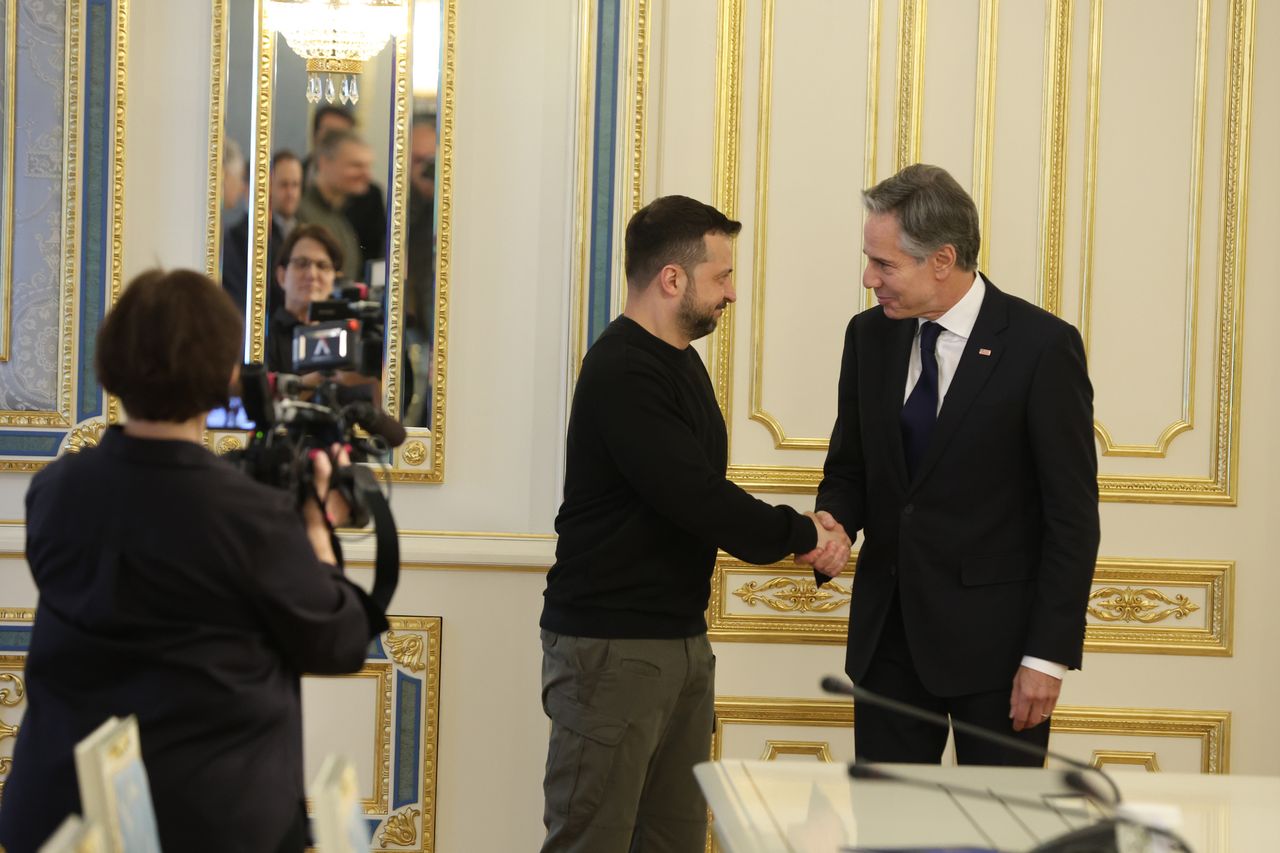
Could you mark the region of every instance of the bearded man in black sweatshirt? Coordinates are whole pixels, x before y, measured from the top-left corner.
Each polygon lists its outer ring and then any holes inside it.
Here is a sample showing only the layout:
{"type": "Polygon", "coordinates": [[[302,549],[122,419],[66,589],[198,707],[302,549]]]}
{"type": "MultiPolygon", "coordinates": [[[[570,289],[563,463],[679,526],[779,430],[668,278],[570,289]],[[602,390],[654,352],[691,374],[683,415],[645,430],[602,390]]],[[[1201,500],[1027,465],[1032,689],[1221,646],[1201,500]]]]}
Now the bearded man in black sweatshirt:
{"type": "Polygon", "coordinates": [[[552,725],[544,788],[545,851],[594,853],[702,850],[706,837],[706,806],[691,769],[709,756],[714,710],[714,663],[704,620],[717,548],[752,563],[769,564],[796,553],[821,573],[834,577],[848,560],[851,541],[829,515],[819,518],[758,500],[727,480],[727,432],[707,370],[690,343],[712,332],[727,305],[735,300],[732,241],[742,226],[712,207],[680,195],[659,198],[632,216],[625,239],[628,298],[624,314],[609,325],[585,357],[576,388],[568,430],[564,498],[557,520],[557,559],[549,574],[542,617],[543,705],[552,725]]]}

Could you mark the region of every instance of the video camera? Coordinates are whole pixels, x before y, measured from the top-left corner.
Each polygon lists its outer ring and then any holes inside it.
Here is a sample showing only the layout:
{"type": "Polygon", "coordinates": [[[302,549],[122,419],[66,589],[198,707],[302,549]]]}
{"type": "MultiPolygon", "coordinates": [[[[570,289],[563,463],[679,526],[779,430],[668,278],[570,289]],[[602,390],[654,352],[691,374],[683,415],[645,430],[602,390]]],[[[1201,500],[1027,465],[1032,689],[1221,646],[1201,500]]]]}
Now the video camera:
{"type": "MultiPolygon", "coordinates": [[[[334,380],[333,371],[359,368],[359,321],[352,319],[296,328],[292,361],[295,371],[325,374],[319,385],[309,387],[298,374],[269,374],[261,363],[244,364],[241,369],[241,402],[252,433],[247,448],[226,454],[226,459],[254,479],[295,495],[299,506],[315,494],[314,478],[309,454],[312,449],[328,450],[334,443],[349,445],[353,464],[381,457],[405,440],[404,427],[365,400],[343,401],[345,389],[334,380]]],[[[375,580],[370,596],[385,608],[398,580],[399,563],[397,531],[387,498],[368,467],[356,464],[334,468],[329,487],[337,489],[351,510],[350,526],[362,529],[372,520],[376,539],[375,580]]],[[[335,538],[334,546],[341,562],[341,551],[335,538]]]]}
{"type": "Polygon", "coordinates": [[[381,378],[385,332],[384,310],[381,302],[368,300],[369,290],[365,285],[355,284],[339,288],[332,299],[312,301],[309,311],[310,324],[295,328],[292,353],[295,373],[332,370],[349,370],[374,378],[381,378]]]}

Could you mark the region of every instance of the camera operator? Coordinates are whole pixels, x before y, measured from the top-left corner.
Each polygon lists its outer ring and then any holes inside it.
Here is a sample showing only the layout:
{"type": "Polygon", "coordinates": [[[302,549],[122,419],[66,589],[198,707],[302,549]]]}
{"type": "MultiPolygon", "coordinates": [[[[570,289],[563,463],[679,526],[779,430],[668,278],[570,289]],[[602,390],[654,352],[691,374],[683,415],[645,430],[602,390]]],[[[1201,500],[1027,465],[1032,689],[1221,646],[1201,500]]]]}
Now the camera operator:
{"type": "MultiPolygon", "coordinates": [[[[291,373],[293,333],[297,326],[311,323],[310,313],[313,302],[330,299],[333,295],[336,275],[343,265],[343,251],[337,240],[323,225],[300,225],[290,232],[281,247],[275,272],[277,280],[284,292],[284,304],[275,310],[269,321],[266,345],[266,364],[268,370],[277,373],[291,373]]],[[[352,371],[338,371],[335,378],[339,384],[351,389],[344,393],[344,399],[365,399],[375,403],[379,398],[377,379],[352,371]]],[[[317,372],[302,376],[304,385],[315,387],[323,381],[323,376],[317,372]]]]}
{"type": "Polygon", "coordinates": [[[102,385],[122,400],[128,423],[108,429],[98,447],[58,459],[34,477],[27,498],[26,556],[40,594],[26,668],[28,704],[0,811],[0,840],[10,853],[34,851],[69,813],[79,810],[73,747],[109,716],[137,714],[162,847],[174,851],[302,851],[306,837],[299,675],[351,673],[361,669],[370,640],[387,626],[382,610],[335,567],[330,531],[347,517],[346,503],[328,488],[333,465],[347,464],[340,448],[311,452],[314,489],[298,515],[296,495],[255,482],[202,447],[202,428],[209,409],[226,404],[240,356],[241,321],[228,296],[200,273],[151,271],[131,281],[98,334],[95,366],[102,385]]]}

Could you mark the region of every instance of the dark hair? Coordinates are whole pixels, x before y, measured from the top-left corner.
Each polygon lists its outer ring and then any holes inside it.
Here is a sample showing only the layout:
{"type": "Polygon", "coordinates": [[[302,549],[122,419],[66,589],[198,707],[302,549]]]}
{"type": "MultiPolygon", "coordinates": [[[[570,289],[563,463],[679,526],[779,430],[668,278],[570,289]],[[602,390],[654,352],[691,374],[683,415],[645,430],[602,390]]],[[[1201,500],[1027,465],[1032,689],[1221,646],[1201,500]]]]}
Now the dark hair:
{"type": "Polygon", "coordinates": [[[963,271],[976,270],[981,241],[979,219],[975,203],[969,195],[947,171],[937,166],[918,163],[906,167],[893,176],[863,192],[864,206],[869,213],[891,213],[896,216],[900,227],[900,249],[920,263],[944,245],[953,245],[956,251],[956,266],[963,271]]]}
{"type": "Polygon", "coordinates": [[[741,223],[730,219],[714,207],[681,195],[659,197],[633,215],[628,224],[625,236],[625,272],[629,285],[643,287],[667,264],[676,264],[688,270],[705,259],[706,253],[704,237],[713,233],[736,236],[742,228],[741,223]]]}
{"type": "Polygon", "coordinates": [[[367,144],[357,132],[351,129],[332,130],[324,134],[315,144],[314,151],[318,158],[330,159],[334,157],[343,145],[350,143],[362,145],[367,144]]]}
{"type": "Polygon", "coordinates": [[[272,157],[270,163],[270,170],[273,174],[276,168],[281,162],[288,161],[294,161],[301,164],[301,159],[292,151],[288,149],[280,149],[272,157]]]}
{"type": "Polygon", "coordinates": [[[412,127],[416,127],[425,125],[430,126],[433,130],[437,129],[438,120],[437,113],[433,111],[420,111],[414,113],[412,120],[412,127]]]}
{"type": "Polygon", "coordinates": [[[354,116],[351,111],[343,107],[331,104],[323,104],[316,109],[313,115],[311,133],[313,140],[319,131],[321,124],[325,117],[332,115],[336,115],[340,116],[348,122],[350,127],[354,128],[356,121],[354,116]]]}
{"type": "Polygon", "coordinates": [[[193,270],[164,271],[157,269],[140,274],[130,282],[98,331],[94,363],[97,377],[106,390],[120,398],[129,417],[154,421],[181,422],[226,403],[233,367],[241,361],[242,325],[240,314],[228,294],[208,277],[193,270]]]}
{"type": "Polygon", "coordinates": [[[335,270],[342,271],[344,262],[344,254],[341,246],[330,230],[320,224],[299,224],[288,233],[276,256],[276,262],[278,267],[286,267],[291,260],[292,252],[299,241],[303,239],[311,239],[321,244],[325,249],[335,270]]]}

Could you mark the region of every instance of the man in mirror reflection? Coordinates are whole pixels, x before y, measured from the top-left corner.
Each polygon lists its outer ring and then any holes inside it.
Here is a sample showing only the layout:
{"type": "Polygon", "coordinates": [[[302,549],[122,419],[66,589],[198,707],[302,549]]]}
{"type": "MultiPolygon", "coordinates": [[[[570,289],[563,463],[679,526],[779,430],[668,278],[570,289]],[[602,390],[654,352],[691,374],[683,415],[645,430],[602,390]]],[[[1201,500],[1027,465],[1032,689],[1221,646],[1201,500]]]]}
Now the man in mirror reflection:
{"type": "MultiPolygon", "coordinates": [[[[385,197],[382,188],[372,178],[372,154],[365,147],[367,156],[362,157],[364,180],[360,188],[347,192],[343,201],[338,207],[351,225],[359,250],[354,272],[347,275],[350,281],[365,281],[364,271],[368,262],[385,259],[387,222],[385,197]]],[[[323,141],[331,134],[338,132],[353,134],[360,139],[355,117],[346,107],[330,104],[323,104],[317,107],[312,119],[312,152],[304,162],[304,180],[308,188],[314,183],[320,171],[319,156],[323,141]]],[[[348,255],[349,261],[356,256],[348,255]]]]}
{"type": "MultiPolygon", "coordinates": [[[[297,224],[297,211],[301,200],[303,177],[302,163],[296,154],[288,150],[280,150],[271,160],[269,205],[271,214],[271,224],[267,246],[267,269],[271,271],[275,269],[275,258],[282,242],[297,224]]],[[[248,211],[225,231],[222,261],[222,285],[244,315],[247,298],[248,251],[250,232],[248,211]]],[[[267,312],[269,317],[283,303],[283,292],[273,272],[269,272],[267,312]]]]}
{"type": "Polygon", "coordinates": [[[312,157],[313,176],[304,190],[298,213],[299,222],[324,226],[337,240],[341,247],[344,261],[339,273],[350,282],[364,281],[364,260],[357,231],[344,209],[348,201],[369,191],[373,157],[370,146],[353,130],[334,130],[319,139],[312,157]]]}
{"type": "Polygon", "coordinates": [[[415,381],[407,381],[403,387],[410,388],[409,407],[405,418],[406,424],[429,427],[434,333],[435,273],[435,167],[437,144],[437,118],[435,113],[423,112],[414,115],[410,140],[410,171],[404,297],[404,334],[410,357],[405,360],[406,380],[411,372],[415,381]]]}

